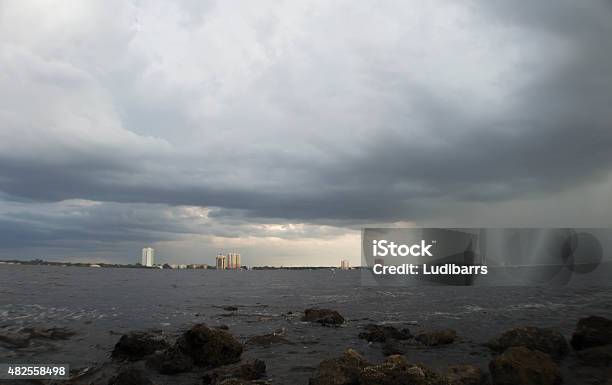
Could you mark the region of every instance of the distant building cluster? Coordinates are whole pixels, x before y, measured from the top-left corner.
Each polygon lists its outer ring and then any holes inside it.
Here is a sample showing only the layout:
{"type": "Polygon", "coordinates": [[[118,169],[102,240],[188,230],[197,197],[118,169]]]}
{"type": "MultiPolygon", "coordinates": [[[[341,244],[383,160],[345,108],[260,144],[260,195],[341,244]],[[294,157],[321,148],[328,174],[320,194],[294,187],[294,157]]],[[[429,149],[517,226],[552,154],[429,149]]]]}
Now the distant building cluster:
{"type": "Polygon", "coordinates": [[[150,247],[146,247],[142,249],[142,254],[141,263],[143,266],[152,267],[154,264],[154,249],[150,247]]]}
{"type": "Polygon", "coordinates": [[[351,267],[350,266],[349,260],[342,260],[341,263],[341,269],[347,270],[351,267]]]}
{"type": "Polygon", "coordinates": [[[217,270],[234,269],[241,269],[241,255],[238,253],[229,253],[227,254],[218,254],[216,258],[216,266],[217,270]]]}

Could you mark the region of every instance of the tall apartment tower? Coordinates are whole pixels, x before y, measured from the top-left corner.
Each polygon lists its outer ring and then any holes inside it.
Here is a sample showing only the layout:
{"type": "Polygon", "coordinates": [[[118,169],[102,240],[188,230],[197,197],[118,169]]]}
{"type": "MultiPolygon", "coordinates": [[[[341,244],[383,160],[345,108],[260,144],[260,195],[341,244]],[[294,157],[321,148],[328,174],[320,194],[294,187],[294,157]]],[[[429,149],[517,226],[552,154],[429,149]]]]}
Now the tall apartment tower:
{"type": "Polygon", "coordinates": [[[223,270],[227,268],[228,266],[228,259],[225,255],[221,254],[218,254],[216,258],[216,269],[219,270],[223,270]]]}
{"type": "Polygon", "coordinates": [[[152,267],[154,264],[154,249],[150,247],[146,247],[142,249],[142,256],[141,263],[143,266],[152,267]]]}
{"type": "Polygon", "coordinates": [[[230,269],[239,269],[241,266],[241,255],[237,253],[228,253],[227,256],[227,268],[230,269]]]}

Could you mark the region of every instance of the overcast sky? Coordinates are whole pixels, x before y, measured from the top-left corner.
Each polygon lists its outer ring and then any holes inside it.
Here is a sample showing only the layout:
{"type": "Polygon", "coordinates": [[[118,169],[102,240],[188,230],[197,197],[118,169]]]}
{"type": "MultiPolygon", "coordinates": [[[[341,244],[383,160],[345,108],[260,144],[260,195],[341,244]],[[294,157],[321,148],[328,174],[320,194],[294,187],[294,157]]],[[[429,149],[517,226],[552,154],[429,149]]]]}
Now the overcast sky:
{"type": "Polygon", "coordinates": [[[612,226],[612,3],[608,1],[353,1],[0,1],[0,258],[136,262],[144,245],[156,247],[158,261],[212,263],[217,251],[240,251],[246,264],[337,264],[345,257],[358,264],[360,227],[371,225],[406,226],[612,226]]]}

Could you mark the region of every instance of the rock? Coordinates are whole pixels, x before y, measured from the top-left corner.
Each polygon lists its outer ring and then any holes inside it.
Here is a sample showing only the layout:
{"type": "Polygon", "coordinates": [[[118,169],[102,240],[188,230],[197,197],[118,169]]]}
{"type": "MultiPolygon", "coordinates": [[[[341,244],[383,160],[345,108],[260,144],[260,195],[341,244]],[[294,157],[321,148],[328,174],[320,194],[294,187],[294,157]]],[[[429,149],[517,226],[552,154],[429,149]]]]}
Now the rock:
{"type": "Polygon", "coordinates": [[[29,346],[29,336],[21,333],[10,331],[0,331],[0,346],[5,347],[9,349],[18,348],[24,348],[29,346]]]}
{"type": "Polygon", "coordinates": [[[142,370],[138,369],[131,365],[126,367],[121,368],[116,376],[112,377],[108,383],[110,385],[153,385],[152,381],[148,379],[142,370]]]}
{"type": "Polygon", "coordinates": [[[199,366],[209,366],[214,367],[234,363],[239,361],[244,347],[227,331],[218,329],[211,329],[203,324],[196,324],[178,339],[176,345],[181,352],[192,358],[195,364],[199,366]]]}
{"type": "Polygon", "coordinates": [[[158,352],[147,359],[147,365],[155,369],[162,374],[174,374],[187,372],[191,371],[194,365],[193,359],[185,354],[179,349],[175,347],[172,347],[162,352],[158,352]]]}
{"type": "Polygon", "coordinates": [[[238,307],[234,306],[226,306],[222,308],[224,309],[222,310],[229,311],[238,311],[238,307]]]}
{"type": "Polygon", "coordinates": [[[410,364],[404,356],[398,355],[389,356],[382,364],[366,366],[361,372],[358,384],[361,385],[449,385],[446,378],[419,364],[410,364]]]}
{"type": "Polygon", "coordinates": [[[449,385],[485,385],[487,382],[487,377],[482,371],[482,370],[472,365],[453,365],[448,368],[446,376],[449,382],[449,385]]]}
{"type": "Polygon", "coordinates": [[[229,330],[229,326],[228,326],[224,324],[220,325],[214,327],[217,329],[226,330],[229,330]]]}
{"type": "Polygon", "coordinates": [[[234,379],[251,381],[260,379],[264,377],[266,373],[266,368],[265,364],[262,360],[257,359],[240,364],[224,366],[213,370],[205,374],[203,378],[203,385],[216,385],[223,382],[227,379],[234,379]]]}
{"type": "Polygon", "coordinates": [[[580,361],[583,365],[595,367],[612,367],[612,345],[606,345],[604,346],[599,346],[580,350],[577,354],[580,361]]]}
{"type": "Polygon", "coordinates": [[[65,340],[76,334],[73,330],[66,328],[58,328],[54,327],[50,328],[45,328],[27,327],[25,328],[4,328],[0,329],[0,346],[1,346],[11,349],[28,347],[32,339],[61,340],[65,340]]]}
{"type": "Polygon", "coordinates": [[[264,347],[268,347],[274,344],[291,344],[291,342],[279,334],[272,333],[270,334],[261,335],[257,336],[253,336],[247,339],[246,344],[248,345],[252,345],[264,347]]]}
{"type": "Polygon", "coordinates": [[[410,349],[414,348],[415,344],[413,341],[403,340],[388,339],[388,340],[384,342],[382,348],[382,352],[385,356],[396,355],[403,355],[409,353],[410,349]]]}
{"type": "Polygon", "coordinates": [[[493,385],[559,385],[562,381],[561,375],[557,365],[548,354],[535,350],[520,346],[521,347],[511,347],[503,353],[492,360],[489,365],[493,385]]]}
{"type": "Polygon", "coordinates": [[[359,338],[364,339],[370,342],[385,342],[390,339],[401,340],[405,340],[413,337],[412,336],[408,328],[401,329],[401,330],[389,325],[383,325],[369,324],[364,327],[364,331],[358,334],[359,338]]]}
{"type": "Polygon", "coordinates": [[[452,329],[442,329],[444,330],[439,330],[420,333],[414,338],[419,342],[425,345],[430,346],[436,346],[450,344],[456,339],[457,335],[456,331],[452,329]]]}
{"type": "Polygon", "coordinates": [[[554,359],[559,360],[565,357],[569,351],[569,346],[564,336],[559,332],[550,328],[526,327],[516,327],[505,332],[499,337],[491,341],[487,344],[492,350],[502,352],[510,347],[523,346],[533,350],[537,350],[551,355],[554,359]]]}
{"type": "Polygon", "coordinates": [[[342,357],[321,362],[315,374],[309,381],[309,385],[449,385],[446,377],[438,374],[421,365],[409,364],[404,356],[396,355],[388,357],[383,363],[375,365],[369,364],[361,355],[349,348],[342,357]]]}
{"type": "Polygon", "coordinates": [[[311,308],[304,311],[303,321],[319,323],[323,325],[339,325],[344,323],[344,318],[337,311],[329,309],[317,309],[311,308]]]}
{"type": "Polygon", "coordinates": [[[77,333],[71,329],[65,328],[60,328],[56,327],[48,328],[40,328],[28,327],[23,329],[23,333],[29,334],[30,338],[36,338],[56,340],[66,340],[75,335],[77,333]]]}
{"type": "Polygon", "coordinates": [[[361,370],[369,364],[359,353],[352,349],[347,349],[340,358],[329,359],[321,362],[313,377],[309,381],[309,385],[350,385],[359,384],[359,380],[361,375],[361,370]]]}
{"type": "Polygon", "coordinates": [[[612,320],[603,317],[595,316],[590,316],[585,318],[580,319],[571,340],[571,344],[575,350],[579,350],[592,347],[612,344],[612,320]]]}
{"type": "Polygon", "coordinates": [[[145,331],[137,331],[122,335],[115,346],[111,355],[113,359],[134,361],[142,359],[146,356],[165,349],[169,346],[165,339],[161,335],[145,331]]]}

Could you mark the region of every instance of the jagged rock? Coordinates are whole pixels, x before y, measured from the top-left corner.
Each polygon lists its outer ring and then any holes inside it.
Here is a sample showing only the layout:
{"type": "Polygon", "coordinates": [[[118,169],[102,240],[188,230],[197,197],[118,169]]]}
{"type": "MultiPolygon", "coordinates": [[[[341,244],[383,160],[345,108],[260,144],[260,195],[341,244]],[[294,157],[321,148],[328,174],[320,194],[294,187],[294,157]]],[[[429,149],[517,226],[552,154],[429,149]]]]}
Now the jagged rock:
{"type": "Polygon", "coordinates": [[[322,361],[314,375],[309,381],[309,385],[350,385],[359,384],[361,370],[369,364],[359,353],[352,349],[347,349],[340,358],[335,358],[322,361]]]}
{"type": "Polygon", "coordinates": [[[533,350],[538,350],[548,354],[558,360],[563,358],[569,353],[569,346],[564,336],[559,332],[550,328],[526,327],[517,327],[504,332],[501,336],[489,342],[488,345],[492,350],[502,352],[510,347],[523,346],[533,350]]]}
{"type": "Polygon", "coordinates": [[[262,335],[257,336],[253,336],[247,339],[246,344],[249,345],[253,345],[257,346],[268,347],[274,344],[291,344],[291,342],[282,336],[274,333],[262,335]]]}
{"type": "Polygon", "coordinates": [[[364,339],[370,342],[385,342],[390,339],[401,340],[405,340],[413,337],[412,336],[408,328],[398,329],[392,326],[388,325],[383,325],[369,324],[364,327],[364,331],[358,334],[359,338],[364,339]]]}
{"type": "Polygon", "coordinates": [[[482,370],[472,365],[453,365],[448,368],[446,375],[450,385],[483,385],[487,384],[487,377],[482,371],[482,370]]]}
{"type": "Polygon", "coordinates": [[[595,367],[612,367],[612,345],[606,345],[604,346],[598,346],[581,350],[577,354],[579,359],[583,365],[595,367]]]}
{"type": "Polygon", "coordinates": [[[162,335],[156,333],[144,331],[137,331],[122,335],[115,346],[111,355],[113,359],[134,361],[142,359],[146,356],[161,350],[168,348],[168,344],[162,335]]]}
{"type": "Polygon", "coordinates": [[[440,330],[424,332],[419,334],[414,338],[421,343],[428,346],[436,346],[450,344],[456,339],[457,335],[456,331],[452,329],[444,329],[440,330]]]}
{"type": "Polygon", "coordinates": [[[266,368],[265,364],[262,360],[256,359],[255,360],[240,364],[230,365],[220,367],[209,372],[204,375],[203,380],[203,385],[216,385],[222,383],[227,379],[233,379],[251,381],[260,379],[264,377],[266,373],[266,368]]]}
{"type": "Polygon", "coordinates": [[[303,321],[319,323],[323,325],[339,325],[345,322],[343,317],[337,311],[329,309],[317,309],[311,308],[304,311],[303,321]]]}
{"type": "Polygon", "coordinates": [[[603,317],[595,316],[591,316],[580,319],[571,340],[571,345],[577,350],[598,346],[612,344],[612,320],[603,317]]]}
{"type": "Polygon", "coordinates": [[[194,363],[192,358],[186,355],[179,349],[175,347],[173,347],[160,352],[158,352],[151,356],[147,360],[147,365],[156,369],[160,374],[174,374],[186,372],[192,370],[194,363]]]}
{"type": "Polygon", "coordinates": [[[361,372],[358,384],[361,385],[448,385],[447,379],[443,376],[436,373],[422,365],[418,364],[410,364],[404,356],[398,355],[389,356],[382,364],[366,366],[361,372]]]}
{"type": "Polygon", "coordinates": [[[111,378],[108,383],[110,385],[153,385],[153,382],[148,378],[146,376],[143,371],[131,365],[120,369],[116,376],[111,378]]]}
{"type": "Polygon", "coordinates": [[[176,347],[183,353],[192,358],[195,364],[201,366],[209,366],[214,367],[234,363],[239,361],[244,347],[227,331],[218,329],[211,329],[203,324],[196,324],[191,329],[186,332],[177,340],[176,347]]]}
{"type": "Polygon", "coordinates": [[[508,349],[503,353],[492,360],[489,365],[493,385],[559,385],[562,381],[561,375],[557,365],[548,354],[521,346],[519,347],[512,347],[508,349]]]}
{"type": "Polygon", "coordinates": [[[438,374],[421,365],[409,364],[404,356],[396,355],[388,357],[383,363],[374,365],[369,363],[360,355],[352,349],[349,349],[339,358],[322,361],[314,376],[309,381],[309,385],[449,385],[446,377],[438,374]]]}

